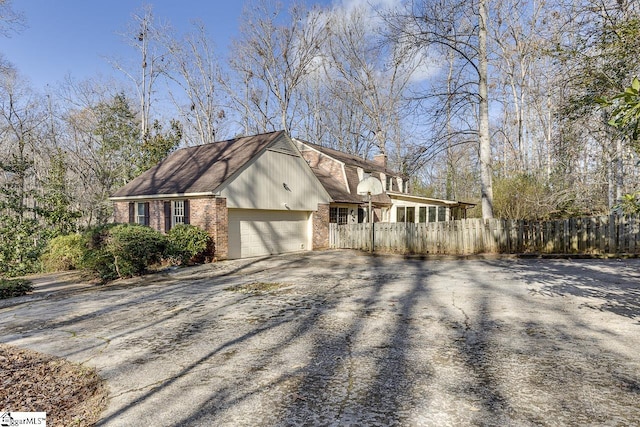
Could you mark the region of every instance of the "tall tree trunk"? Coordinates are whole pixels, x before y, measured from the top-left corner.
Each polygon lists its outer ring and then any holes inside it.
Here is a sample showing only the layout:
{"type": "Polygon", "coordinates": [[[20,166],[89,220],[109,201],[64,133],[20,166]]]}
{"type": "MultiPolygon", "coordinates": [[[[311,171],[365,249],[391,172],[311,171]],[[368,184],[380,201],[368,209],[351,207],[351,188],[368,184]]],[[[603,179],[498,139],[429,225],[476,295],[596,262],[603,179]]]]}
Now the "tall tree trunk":
{"type": "Polygon", "coordinates": [[[489,127],[488,90],[488,65],[487,42],[487,28],[488,16],[486,0],[479,0],[479,35],[478,40],[479,44],[478,49],[479,99],[479,127],[480,163],[482,206],[482,215],[484,219],[488,219],[493,218],[493,201],[492,180],[491,151],[489,127]]]}
{"type": "Polygon", "coordinates": [[[623,141],[619,136],[616,140],[615,161],[614,172],[615,170],[615,187],[616,203],[618,203],[622,200],[624,183],[624,173],[623,150],[623,141]]]}

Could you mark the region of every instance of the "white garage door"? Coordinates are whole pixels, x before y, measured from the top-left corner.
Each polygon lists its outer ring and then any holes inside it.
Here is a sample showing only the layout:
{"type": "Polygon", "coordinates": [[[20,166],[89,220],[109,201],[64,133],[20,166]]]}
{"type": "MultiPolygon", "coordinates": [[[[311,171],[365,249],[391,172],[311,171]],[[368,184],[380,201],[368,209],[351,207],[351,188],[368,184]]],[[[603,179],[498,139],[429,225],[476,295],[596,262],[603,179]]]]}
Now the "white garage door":
{"type": "Polygon", "coordinates": [[[257,210],[229,209],[228,214],[229,238],[229,258],[233,259],[284,253],[309,249],[309,212],[297,211],[279,211],[257,210]]]}

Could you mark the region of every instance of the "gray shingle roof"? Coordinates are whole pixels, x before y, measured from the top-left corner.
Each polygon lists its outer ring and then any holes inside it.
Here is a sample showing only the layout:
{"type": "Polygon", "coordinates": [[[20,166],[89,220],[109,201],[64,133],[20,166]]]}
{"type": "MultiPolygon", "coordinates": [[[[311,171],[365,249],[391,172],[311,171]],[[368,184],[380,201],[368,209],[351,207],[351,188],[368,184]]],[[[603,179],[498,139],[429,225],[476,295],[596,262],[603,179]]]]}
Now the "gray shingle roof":
{"type": "Polygon", "coordinates": [[[112,197],[124,197],[147,196],[179,194],[212,193],[251,159],[260,153],[269,145],[278,139],[286,135],[284,131],[279,131],[252,136],[243,137],[177,150],[157,165],[142,174],[115,192],[112,197]]]}
{"type": "Polygon", "coordinates": [[[357,204],[362,203],[362,196],[355,194],[350,194],[345,187],[343,183],[339,181],[323,169],[316,167],[312,167],[311,169],[322,185],[332,198],[334,202],[341,203],[350,203],[357,204]]]}

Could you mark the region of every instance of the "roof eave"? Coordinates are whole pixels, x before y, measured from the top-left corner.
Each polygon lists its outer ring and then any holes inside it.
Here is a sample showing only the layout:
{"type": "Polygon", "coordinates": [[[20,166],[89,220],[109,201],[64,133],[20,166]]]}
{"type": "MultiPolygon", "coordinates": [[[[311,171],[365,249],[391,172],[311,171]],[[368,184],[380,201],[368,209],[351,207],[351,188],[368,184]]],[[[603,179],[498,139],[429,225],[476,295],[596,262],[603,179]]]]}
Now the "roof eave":
{"type": "Polygon", "coordinates": [[[210,197],[214,197],[219,196],[219,193],[213,192],[196,192],[192,193],[180,193],[162,194],[146,195],[124,196],[117,196],[109,197],[109,200],[114,201],[143,200],[157,199],[178,198],[189,198],[210,197]]]}
{"type": "Polygon", "coordinates": [[[405,198],[423,201],[428,202],[435,202],[447,205],[455,206],[464,205],[468,205],[475,206],[475,204],[449,200],[432,198],[428,197],[409,194],[397,192],[387,191],[387,195],[390,197],[401,198],[405,198]]]}

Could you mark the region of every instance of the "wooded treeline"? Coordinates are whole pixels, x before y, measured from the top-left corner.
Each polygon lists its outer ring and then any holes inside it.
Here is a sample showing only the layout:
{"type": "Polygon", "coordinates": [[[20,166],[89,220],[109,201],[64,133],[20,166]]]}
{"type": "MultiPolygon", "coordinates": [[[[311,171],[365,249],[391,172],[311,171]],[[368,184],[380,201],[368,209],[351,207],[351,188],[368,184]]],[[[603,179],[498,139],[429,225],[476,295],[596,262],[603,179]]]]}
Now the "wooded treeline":
{"type": "MultiPolygon", "coordinates": [[[[130,52],[131,63],[113,58],[114,76],[65,81],[43,93],[35,91],[6,57],[0,60],[0,265],[28,265],[51,236],[109,222],[111,211],[108,195],[181,145],[196,145],[237,136],[285,129],[296,137],[369,158],[380,152],[387,154],[392,167],[414,178],[413,190],[424,195],[479,203],[476,216],[518,219],[545,219],[638,210],[637,121],[620,109],[637,101],[637,93],[622,97],[640,68],[640,2],[636,0],[434,0],[355,2],[325,7],[296,5],[285,8],[268,1],[247,1],[238,36],[223,57],[206,31],[206,16],[183,35],[172,29],[166,17],[154,16],[152,5],[135,11],[123,38],[123,51],[130,52]]],[[[24,20],[11,0],[0,0],[0,38],[19,30],[24,20]]]]}

